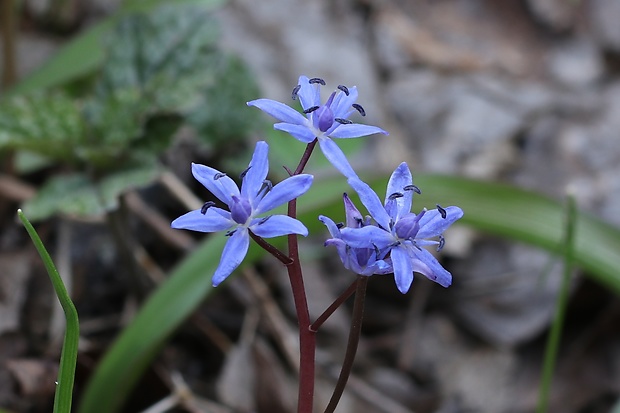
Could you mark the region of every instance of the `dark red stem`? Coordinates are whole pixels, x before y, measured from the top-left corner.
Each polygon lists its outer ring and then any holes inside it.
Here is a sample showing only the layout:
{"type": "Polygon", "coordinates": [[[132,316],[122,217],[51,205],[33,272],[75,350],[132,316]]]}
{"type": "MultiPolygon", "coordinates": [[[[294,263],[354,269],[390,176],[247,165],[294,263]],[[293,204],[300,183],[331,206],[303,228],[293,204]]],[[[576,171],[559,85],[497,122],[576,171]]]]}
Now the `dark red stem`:
{"type": "Polygon", "coordinates": [[[360,275],[357,279],[351,326],[343,365],[338,380],[328,406],[326,408],[325,413],[333,413],[335,410],[342,395],[350,375],[358,346],[361,330],[368,277],[360,275]]]}
{"type": "MultiPolygon", "coordinates": [[[[288,236],[288,255],[292,262],[287,268],[299,325],[300,349],[300,369],[298,403],[298,413],[312,413],[313,408],[315,373],[315,360],[316,338],[315,332],[310,329],[311,324],[308,307],[299,255],[297,235],[292,234],[288,236]]],[[[316,139],[308,144],[293,175],[297,175],[302,173],[318,140],[316,139]]],[[[296,219],[296,199],[288,202],[288,216],[296,219]]]]}
{"type": "Polygon", "coordinates": [[[356,290],[358,284],[357,279],[351,283],[351,284],[329,307],[317,318],[310,328],[313,332],[317,332],[323,323],[344,303],[356,290]]]}
{"type": "Polygon", "coordinates": [[[249,231],[251,238],[260,246],[281,262],[287,266],[293,263],[292,259],[277,248],[263,239],[262,237],[258,236],[251,231],[249,231]]]}

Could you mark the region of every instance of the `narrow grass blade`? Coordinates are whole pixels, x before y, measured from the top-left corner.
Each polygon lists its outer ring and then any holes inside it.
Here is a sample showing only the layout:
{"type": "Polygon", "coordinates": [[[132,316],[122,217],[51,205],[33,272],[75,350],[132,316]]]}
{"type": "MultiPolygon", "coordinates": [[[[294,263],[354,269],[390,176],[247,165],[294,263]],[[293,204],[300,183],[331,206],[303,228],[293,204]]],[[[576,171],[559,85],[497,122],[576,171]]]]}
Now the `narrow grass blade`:
{"type": "Polygon", "coordinates": [[[547,412],[548,408],[549,395],[560,342],[561,334],[563,327],[566,309],[570,292],[569,290],[571,274],[573,269],[573,256],[577,211],[574,197],[571,193],[567,199],[565,235],[564,240],[564,268],[562,281],[556,302],[555,313],[550,332],[547,339],[539,393],[539,398],[536,413],[543,413],[547,412]]]}
{"type": "Polygon", "coordinates": [[[78,351],[79,333],[79,323],[77,311],[51,258],[36,231],[20,209],[18,215],[32,240],[43,261],[57,296],[65,313],[66,323],[66,328],[64,340],[62,348],[53,411],[55,413],[71,413],[74,379],[78,351]]]}

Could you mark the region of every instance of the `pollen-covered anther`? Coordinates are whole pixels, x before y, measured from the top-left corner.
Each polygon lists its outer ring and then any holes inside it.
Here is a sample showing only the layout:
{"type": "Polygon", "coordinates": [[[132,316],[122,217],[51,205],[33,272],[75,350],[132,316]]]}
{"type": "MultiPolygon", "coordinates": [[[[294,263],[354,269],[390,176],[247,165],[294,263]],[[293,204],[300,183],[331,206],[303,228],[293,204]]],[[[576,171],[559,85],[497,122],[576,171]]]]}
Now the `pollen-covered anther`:
{"type": "Polygon", "coordinates": [[[404,187],[403,189],[407,191],[413,191],[418,194],[421,194],[421,190],[415,185],[411,184],[404,187]]]}
{"type": "Polygon", "coordinates": [[[299,90],[301,89],[301,85],[298,84],[293,90],[292,93],[291,98],[292,96],[292,100],[296,100],[298,95],[299,90]]]}
{"type": "Polygon", "coordinates": [[[438,210],[442,218],[445,219],[447,218],[447,211],[442,207],[438,204],[436,204],[438,210]]]}
{"type": "Polygon", "coordinates": [[[445,237],[444,239],[443,235],[439,235],[439,243],[436,250],[438,252],[442,250],[445,244],[445,237]]]}
{"type": "Polygon", "coordinates": [[[211,201],[208,201],[204,203],[205,204],[201,207],[200,211],[202,215],[205,215],[208,209],[211,207],[216,205],[215,202],[211,201]]]}
{"type": "Polygon", "coordinates": [[[316,77],[314,78],[309,79],[309,83],[312,84],[320,84],[324,86],[326,85],[326,82],[321,78],[316,77]]]}
{"type": "Polygon", "coordinates": [[[304,114],[308,114],[313,112],[319,109],[321,107],[319,106],[313,106],[303,111],[304,114]]]}
{"type": "Polygon", "coordinates": [[[388,199],[391,200],[392,200],[403,197],[404,196],[403,194],[399,192],[396,192],[390,195],[389,195],[388,199]]]}
{"type": "Polygon", "coordinates": [[[337,88],[343,92],[347,96],[349,96],[350,93],[348,88],[346,86],[342,85],[338,85],[338,87],[337,88]]]}
{"type": "Polygon", "coordinates": [[[249,166],[240,174],[239,178],[242,180],[246,175],[251,168],[253,166],[249,166]]]}
{"type": "Polygon", "coordinates": [[[216,173],[213,177],[214,180],[218,180],[228,175],[226,173],[218,172],[220,173],[216,173]]]}
{"type": "Polygon", "coordinates": [[[362,106],[356,103],[352,104],[353,105],[351,106],[361,114],[361,116],[366,116],[366,113],[362,106]]]}
{"type": "Polygon", "coordinates": [[[351,124],[354,123],[350,120],[342,118],[335,118],[334,121],[339,123],[342,124],[351,124]]]}

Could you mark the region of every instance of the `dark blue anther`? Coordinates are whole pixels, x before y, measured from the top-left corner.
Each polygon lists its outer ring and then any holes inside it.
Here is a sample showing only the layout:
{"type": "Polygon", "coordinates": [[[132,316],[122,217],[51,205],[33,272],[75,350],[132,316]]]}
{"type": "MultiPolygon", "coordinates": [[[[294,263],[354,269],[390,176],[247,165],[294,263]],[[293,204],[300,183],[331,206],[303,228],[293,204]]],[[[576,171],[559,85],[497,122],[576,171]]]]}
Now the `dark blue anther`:
{"type": "Polygon", "coordinates": [[[442,207],[438,204],[436,204],[438,210],[440,214],[443,219],[446,219],[447,215],[447,211],[442,207]]]}
{"type": "Polygon", "coordinates": [[[216,173],[213,178],[214,180],[218,180],[223,177],[227,176],[227,174],[226,173],[218,172],[220,173],[216,173]]]}
{"type": "Polygon", "coordinates": [[[337,88],[343,92],[347,96],[349,96],[350,93],[347,87],[343,85],[338,85],[338,87],[337,88]]]}
{"type": "Polygon", "coordinates": [[[444,239],[443,235],[439,235],[439,243],[436,250],[438,252],[442,250],[445,244],[445,237],[444,239]]]}
{"type": "Polygon", "coordinates": [[[366,113],[362,106],[356,103],[355,103],[351,105],[353,106],[352,107],[358,111],[362,116],[366,116],[366,113]]]}
{"type": "Polygon", "coordinates": [[[313,106],[303,111],[304,114],[308,114],[313,112],[319,109],[321,107],[319,106],[313,106]]]}
{"type": "Polygon", "coordinates": [[[334,121],[339,123],[342,124],[352,124],[353,122],[347,119],[339,118],[335,118],[334,121]]]}
{"type": "Polygon", "coordinates": [[[215,202],[211,201],[207,201],[201,208],[201,214],[205,215],[208,209],[211,207],[216,205],[215,202]]]}
{"type": "Polygon", "coordinates": [[[324,86],[326,85],[325,81],[323,79],[316,77],[318,78],[313,78],[309,79],[309,83],[312,84],[320,84],[324,86]]]}
{"type": "Polygon", "coordinates": [[[240,175],[240,179],[242,180],[246,175],[251,168],[253,166],[247,166],[249,167],[245,169],[240,175]]]}
{"type": "Polygon", "coordinates": [[[404,187],[403,189],[408,191],[411,190],[418,194],[421,194],[421,190],[415,185],[411,184],[404,187]]]}
{"type": "Polygon", "coordinates": [[[292,100],[296,100],[297,96],[298,93],[301,87],[301,85],[296,85],[292,92],[291,98],[292,96],[292,100]]]}

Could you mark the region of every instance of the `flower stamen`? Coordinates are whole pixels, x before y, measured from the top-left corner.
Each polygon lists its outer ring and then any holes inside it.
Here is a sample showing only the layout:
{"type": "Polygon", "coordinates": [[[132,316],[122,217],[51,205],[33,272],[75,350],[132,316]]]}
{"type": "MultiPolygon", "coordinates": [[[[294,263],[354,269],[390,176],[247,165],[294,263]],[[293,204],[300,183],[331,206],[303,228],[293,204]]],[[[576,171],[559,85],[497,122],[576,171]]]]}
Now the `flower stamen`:
{"type": "Polygon", "coordinates": [[[309,79],[309,83],[312,84],[320,84],[324,86],[326,85],[326,83],[323,79],[316,77],[314,78],[309,79]]]}
{"type": "Polygon", "coordinates": [[[215,202],[211,201],[207,201],[201,208],[200,211],[202,215],[205,215],[208,209],[211,207],[216,205],[215,202]]]}
{"type": "Polygon", "coordinates": [[[353,105],[351,106],[361,114],[361,116],[366,116],[366,113],[362,106],[356,103],[352,104],[353,105]]]}
{"type": "Polygon", "coordinates": [[[445,219],[447,218],[447,211],[442,207],[438,204],[436,204],[438,210],[442,218],[445,219]]]}

